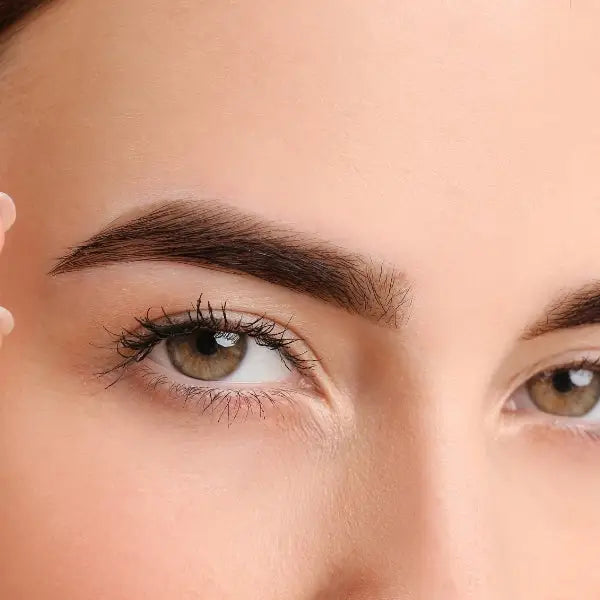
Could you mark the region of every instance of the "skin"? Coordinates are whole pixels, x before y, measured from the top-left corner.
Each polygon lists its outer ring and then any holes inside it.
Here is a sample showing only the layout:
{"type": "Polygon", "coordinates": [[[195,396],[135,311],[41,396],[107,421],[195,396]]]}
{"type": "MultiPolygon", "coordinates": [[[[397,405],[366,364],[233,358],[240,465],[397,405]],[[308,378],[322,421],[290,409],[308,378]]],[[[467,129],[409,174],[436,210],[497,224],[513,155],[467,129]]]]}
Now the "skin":
{"type": "Polygon", "coordinates": [[[48,599],[413,599],[564,599],[596,597],[600,592],[595,546],[600,536],[600,443],[538,414],[503,415],[505,399],[538,368],[585,350],[600,356],[600,325],[578,327],[519,342],[519,334],[560,291],[599,277],[598,249],[600,124],[600,42],[596,30],[600,9],[594,2],[351,2],[306,0],[302,3],[63,0],[34,19],[11,41],[0,66],[0,187],[14,198],[20,214],[2,253],[0,303],[13,311],[17,325],[0,354],[0,532],[0,597],[48,599]],[[49,276],[56,258],[115,219],[162,199],[190,195],[216,199],[398,268],[411,280],[411,314],[402,327],[391,329],[296,292],[252,278],[192,266],[146,261],[49,276]],[[318,395],[298,397],[284,412],[228,425],[145,389],[134,377],[108,388],[93,375],[116,358],[96,347],[110,341],[104,329],[132,328],[149,307],[163,307],[173,315],[185,310],[201,293],[218,305],[288,323],[320,360],[318,395]]]}

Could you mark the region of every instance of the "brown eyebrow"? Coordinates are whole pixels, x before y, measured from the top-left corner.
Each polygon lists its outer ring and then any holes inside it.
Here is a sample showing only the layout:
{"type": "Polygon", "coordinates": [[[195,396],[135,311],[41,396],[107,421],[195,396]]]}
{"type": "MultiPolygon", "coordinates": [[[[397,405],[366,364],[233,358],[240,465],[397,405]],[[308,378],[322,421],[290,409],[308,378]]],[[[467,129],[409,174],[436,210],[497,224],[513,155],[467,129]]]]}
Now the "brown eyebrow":
{"type": "Polygon", "coordinates": [[[177,200],[151,207],[141,214],[130,218],[120,218],[84,242],[68,249],[48,274],[55,275],[122,262],[145,261],[167,261],[194,265],[233,273],[244,274],[309,295],[388,326],[396,327],[407,318],[411,302],[410,288],[404,275],[396,270],[284,226],[238,210],[215,200],[177,200]]]}
{"type": "Polygon", "coordinates": [[[545,310],[543,316],[525,329],[521,336],[521,340],[529,340],[542,335],[559,330],[592,325],[600,323],[600,281],[593,281],[573,290],[565,291],[556,299],[551,302],[545,310]]]}

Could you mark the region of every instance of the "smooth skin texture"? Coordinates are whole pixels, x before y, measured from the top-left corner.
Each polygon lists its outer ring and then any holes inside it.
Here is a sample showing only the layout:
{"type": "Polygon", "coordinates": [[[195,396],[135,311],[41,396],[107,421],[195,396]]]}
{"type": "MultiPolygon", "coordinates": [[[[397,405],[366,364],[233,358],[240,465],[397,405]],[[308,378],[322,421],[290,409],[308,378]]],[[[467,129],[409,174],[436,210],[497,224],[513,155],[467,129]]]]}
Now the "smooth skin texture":
{"type": "Polygon", "coordinates": [[[583,350],[600,356],[600,324],[566,329],[523,342],[518,336],[560,291],[599,278],[600,39],[597,34],[600,4],[590,1],[459,2],[253,1],[224,2],[60,0],[11,39],[0,68],[0,188],[14,197],[20,216],[1,257],[1,304],[12,309],[17,325],[0,354],[0,597],[15,599],[319,599],[562,600],[600,597],[597,542],[600,537],[600,443],[533,414],[508,419],[501,411],[507,397],[535,371],[583,350]],[[411,280],[410,316],[397,328],[389,328],[297,292],[250,277],[170,262],[129,262],[53,276],[47,274],[61,255],[112,222],[163,200],[184,197],[218,200],[396,268],[411,280]],[[320,361],[318,398],[299,395],[283,423],[274,414],[226,425],[205,413],[167,401],[167,391],[148,390],[134,377],[107,388],[94,374],[117,357],[98,349],[111,339],[104,329],[132,328],[149,307],[163,307],[170,315],[183,311],[202,294],[213,303],[290,324],[320,361]]]}

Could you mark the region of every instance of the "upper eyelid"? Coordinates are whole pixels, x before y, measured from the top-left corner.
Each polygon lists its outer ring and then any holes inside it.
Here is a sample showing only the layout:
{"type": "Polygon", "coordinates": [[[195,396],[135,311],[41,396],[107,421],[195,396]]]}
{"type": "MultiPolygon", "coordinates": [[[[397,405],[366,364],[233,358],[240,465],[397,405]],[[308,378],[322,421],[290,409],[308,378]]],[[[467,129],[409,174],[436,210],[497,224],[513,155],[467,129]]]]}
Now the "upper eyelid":
{"type": "Polygon", "coordinates": [[[529,369],[522,374],[516,379],[520,382],[519,386],[523,385],[533,378],[540,376],[547,372],[557,371],[563,369],[590,368],[597,368],[600,372],[600,348],[594,351],[588,350],[583,350],[579,351],[578,355],[570,359],[552,358],[548,359],[540,364],[529,369]],[[591,357],[593,351],[595,358],[591,357]]]}
{"type": "Polygon", "coordinates": [[[300,370],[311,369],[319,360],[301,337],[285,335],[292,332],[289,326],[290,318],[285,326],[267,317],[227,308],[226,301],[217,310],[208,301],[205,309],[201,308],[202,294],[198,299],[194,310],[184,309],[177,313],[168,313],[161,305],[160,310],[162,316],[151,319],[150,315],[152,307],[147,310],[145,316],[135,318],[140,327],[147,330],[146,334],[124,328],[120,334],[109,333],[116,337],[117,351],[124,361],[97,375],[106,375],[119,369],[126,370],[131,364],[143,361],[158,343],[174,335],[171,331],[179,326],[181,335],[190,333],[203,326],[219,330],[225,326],[231,331],[245,333],[257,339],[271,339],[277,341],[278,346],[273,345],[272,348],[291,361],[292,365],[300,370]],[[295,342],[301,342],[307,347],[304,353],[296,353],[287,349],[295,342]],[[136,351],[132,354],[124,355],[120,349],[136,351]],[[310,358],[302,356],[308,351],[310,358]],[[231,315],[236,315],[236,320],[231,319],[231,315]]]}
{"type": "Polygon", "coordinates": [[[600,373],[600,349],[597,357],[593,359],[588,357],[568,359],[551,363],[546,366],[529,371],[529,375],[520,378],[521,383],[520,383],[519,387],[536,378],[545,376],[546,374],[561,370],[575,370],[584,369],[595,370],[600,373]]]}
{"type": "Polygon", "coordinates": [[[600,359],[600,343],[597,339],[595,343],[587,342],[580,345],[567,346],[563,351],[555,350],[549,355],[533,361],[529,360],[525,357],[521,357],[518,362],[522,363],[510,367],[511,375],[500,376],[496,373],[494,387],[500,395],[501,402],[508,399],[508,395],[523,385],[530,379],[544,371],[556,369],[580,362],[584,357],[593,360],[600,359]],[[522,365],[526,360],[527,366],[522,365]]]}
{"type": "Polygon", "coordinates": [[[260,315],[241,310],[232,309],[227,307],[227,302],[222,303],[218,309],[208,301],[205,311],[208,312],[208,318],[203,317],[205,313],[200,308],[202,298],[201,294],[193,309],[185,309],[177,313],[167,313],[162,305],[160,308],[163,317],[152,319],[149,318],[151,307],[146,313],[144,319],[135,318],[138,323],[142,321],[155,323],[160,326],[169,325],[180,325],[193,322],[202,323],[208,327],[212,326],[215,328],[224,326],[233,328],[239,326],[250,327],[260,322],[273,324],[273,328],[280,326],[283,332],[290,331],[290,324],[293,317],[289,318],[285,326],[278,323],[274,319],[270,318],[265,314],[260,315]],[[231,314],[239,315],[239,319],[233,322],[230,318],[231,314]],[[185,316],[189,320],[179,322],[178,319],[185,316]],[[247,322],[244,322],[244,316],[250,317],[247,322]],[[161,319],[165,319],[165,323],[160,323],[161,319]],[[195,312],[196,316],[192,316],[195,312]]]}
{"type": "Polygon", "coordinates": [[[193,316],[189,310],[173,315],[167,315],[162,307],[164,322],[160,324],[160,320],[144,320],[136,319],[142,327],[162,328],[166,330],[181,327],[182,333],[186,333],[188,328],[192,331],[204,327],[221,331],[242,332],[257,338],[264,336],[280,337],[282,345],[289,345],[296,341],[303,341],[302,338],[290,335],[283,337],[288,333],[292,333],[289,324],[291,320],[284,326],[265,316],[252,315],[238,311],[229,311],[229,317],[224,304],[220,310],[222,316],[218,316],[209,304],[210,315],[208,320],[202,316],[201,320],[193,316]],[[231,319],[231,312],[240,317],[235,320],[231,319]],[[177,320],[184,316],[187,320],[177,320]],[[245,316],[251,317],[247,320],[243,319],[245,316]]]}

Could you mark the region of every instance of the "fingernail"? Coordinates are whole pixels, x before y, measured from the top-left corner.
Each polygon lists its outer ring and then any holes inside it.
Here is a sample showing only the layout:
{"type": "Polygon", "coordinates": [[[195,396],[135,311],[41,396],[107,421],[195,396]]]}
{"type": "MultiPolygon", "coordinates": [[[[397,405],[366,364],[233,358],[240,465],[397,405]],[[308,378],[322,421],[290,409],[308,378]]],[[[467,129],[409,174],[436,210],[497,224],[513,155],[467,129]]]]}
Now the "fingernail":
{"type": "Polygon", "coordinates": [[[0,307],[0,335],[5,336],[9,335],[12,331],[14,327],[14,319],[12,313],[4,307],[0,307]]]}
{"type": "Polygon", "coordinates": [[[0,219],[2,223],[2,226],[5,232],[9,230],[14,223],[16,216],[16,210],[15,205],[11,197],[7,194],[3,192],[0,192],[0,219]]]}

